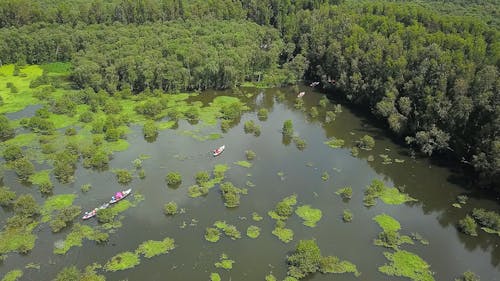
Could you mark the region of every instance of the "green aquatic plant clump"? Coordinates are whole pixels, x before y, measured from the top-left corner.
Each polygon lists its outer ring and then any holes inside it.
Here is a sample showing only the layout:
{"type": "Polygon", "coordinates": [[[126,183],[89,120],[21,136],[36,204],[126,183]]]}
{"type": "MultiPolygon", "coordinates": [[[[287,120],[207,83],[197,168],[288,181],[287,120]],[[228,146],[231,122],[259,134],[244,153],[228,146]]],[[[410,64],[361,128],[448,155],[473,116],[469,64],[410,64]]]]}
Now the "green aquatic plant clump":
{"type": "Polygon", "coordinates": [[[89,226],[76,223],[73,226],[72,231],[68,234],[66,238],[60,245],[56,245],[54,249],[54,254],[64,254],[72,247],[77,246],[82,247],[82,242],[83,238],[95,241],[99,243],[103,242],[108,240],[109,236],[107,233],[102,232],[93,229],[89,226]]]}
{"type": "Polygon", "coordinates": [[[258,212],[253,212],[252,215],[252,219],[255,221],[260,221],[264,218],[257,213],[258,212]]]}
{"type": "Polygon", "coordinates": [[[329,147],[334,148],[340,148],[344,146],[344,140],[337,138],[331,138],[331,139],[325,142],[323,142],[329,146],[329,147]]]}
{"type": "Polygon", "coordinates": [[[178,206],[177,206],[176,202],[172,201],[170,202],[165,204],[163,209],[165,214],[168,215],[172,215],[176,214],[178,210],[178,206]]]}
{"type": "Polygon", "coordinates": [[[124,252],[119,254],[118,254],[113,257],[105,264],[104,268],[106,271],[110,271],[113,272],[132,268],[140,264],[140,260],[138,254],[131,252],[124,252]]]}
{"type": "Polygon", "coordinates": [[[276,220],[284,220],[288,219],[289,216],[293,214],[293,211],[294,207],[297,203],[297,196],[298,195],[294,194],[287,197],[286,197],[279,202],[277,204],[274,210],[269,211],[268,214],[270,217],[276,220]]]}
{"type": "Polygon", "coordinates": [[[252,167],[252,163],[251,163],[247,161],[238,161],[233,164],[235,164],[241,166],[241,167],[250,168],[252,167]]]}
{"type": "Polygon", "coordinates": [[[167,185],[171,186],[175,186],[179,185],[182,181],[182,178],[180,173],[176,172],[169,172],[166,176],[165,181],[166,179],[167,185]]]}
{"type": "Polygon", "coordinates": [[[384,231],[398,231],[402,228],[400,224],[397,220],[390,216],[385,214],[381,214],[379,215],[378,215],[373,218],[383,230],[384,231]]]}
{"type": "Polygon", "coordinates": [[[341,188],[336,191],[335,194],[339,195],[344,199],[351,199],[352,197],[352,187],[348,186],[341,188]]]}
{"type": "Polygon", "coordinates": [[[247,236],[254,239],[260,236],[260,230],[262,230],[258,227],[252,225],[247,228],[247,236]]]}
{"type": "Polygon", "coordinates": [[[136,251],[137,254],[141,254],[145,256],[143,257],[149,258],[163,254],[165,254],[174,249],[175,249],[175,240],[171,238],[167,237],[164,240],[160,241],[150,240],[146,241],[139,245],[138,249],[136,251]]]}
{"type": "Polygon", "coordinates": [[[4,277],[0,280],[3,281],[15,281],[17,280],[23,276],[23,271],[21,270],[15,269],[17,270],[12,270],[6,273],[4,277]]]}
{"type": "Polygon", "coordinates": [[[396,188],[391,188],[386,186],[382,181],[378,179],[374,179],[365,191],[365,195],[363,201],[365,206],[369,207],[370,206],[374,206],[376,203],[376,199],[380,198],[384,203],[392,205],[397,205],[402,204],[406,202],[413,201],[417,200],[404,193],[402,193],[396,188]]]}
{"type": "Polygon", "coordinates": [[[277,225],[273,231],[272,230],[272,234],[278,237],[279,239],[280,240],[285,243],[288,243],[293,240],[294,234],[293,230],[282,227],[277,225]]]}
{"type": "Polygon", "coordinates": [[[220,237],[220,233],[219,229],[215,228],[212,228],[208,227],[205,232],[205,236],[204,236],[207,241],[215,243],[215,242],[219,241],[220,237]]]}
{"type": "Polygon", "coordinates": [[[59,195],[55,195],[48,198],[44,203],[44,204],[41,209],[41,213],[42,217],[41,221],[43,222],[47,222],[51,219],[51,215],[53,211],[60,210],[64,208],[70,207],[73,203],[74,199],[77,197],[76,194],[61,194],[59,195]]]}
{"type": "Polygon", "coordinates": [[[234,260],[230,260],[228,256],[227,255],[223,253],[220,258],[219,262],[216,262],[214,267],[221,268],[228,270],[232,269],[233,263],[235,263],[234,260]]]}
{"type": "Polygon", "coordinates": [[[387,275],[391,276],[406,277],[412,280],[417,281],[434,281],[433,273],[430,270],[430,266],[423,260],[419,256],[407,251],[401,250],[393,253],[384,252],[384,256],[391,262],[380,267],[379,266],[379,271],[387,275]]]}
{"type": "Polygon", "coordinates": [[[221,281],[221,278],[219,274],[217,273],[211,273],[210,276],[210,281],[221,281]]]}
{"type": "Polygon", "coordinates": [[[214,224],[214,226],[218,229],[222,230],[227,236],[231,237],[232,240],[235,240],[241,238],[241,234],[234,225],[227,224],[225,221],[216,221],[214,224]]]}
{"type": "Polygon", "coordinates": [[[304,220],[303,224],[310,227],[315,227],[317,222],[321,219],[322,215],[322,214],[321,210],[312,208],[311,207],[310,205],[305,205],[298,207],[295,212],[296,214],[304,220]]]}
{"type": "Polygon", "coordinates": [[[351,222],[353,218],[353,215],[351,211],[347,209],[345,209],[344,211],[343,209],[343,214],[342,218],[344,222],[351,222]]]}

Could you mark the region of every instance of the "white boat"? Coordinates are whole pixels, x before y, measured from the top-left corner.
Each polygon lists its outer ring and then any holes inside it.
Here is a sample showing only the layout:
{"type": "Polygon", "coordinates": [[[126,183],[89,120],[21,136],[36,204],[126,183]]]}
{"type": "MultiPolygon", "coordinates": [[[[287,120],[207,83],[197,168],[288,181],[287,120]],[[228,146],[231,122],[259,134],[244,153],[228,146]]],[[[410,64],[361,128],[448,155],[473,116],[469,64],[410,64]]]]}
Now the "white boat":
{"type": "Polygon", "coordinates": [[[89,212],[85,212],[84,216],[81,218],[84,220],[86,220],[95,216],[96,215],[98,210],[105,209],[109,206],[109,203],[106,203],[100,206],[101,207],[96,208],[89,212]]]}
{"type": "Polygon", "coordinates": [[[118,192],[116,193],[109,202],[109,204],[113,204],[123,199],[131,193],[131,189],[129,189],[124,191],[118,192]]]}
{"type": "Polygon", "coordinates": [[[218,148],[213,151],[213,155],[214,157],[220,155],[225,149],[225,145],[222,145],[222,146],[218,148]]]}
{"type": "Polygon", "coordinates": [[[305,94],[305,92],[300,92],[297,96],[297,98],[300,98],[304,96],[305,94]]]}

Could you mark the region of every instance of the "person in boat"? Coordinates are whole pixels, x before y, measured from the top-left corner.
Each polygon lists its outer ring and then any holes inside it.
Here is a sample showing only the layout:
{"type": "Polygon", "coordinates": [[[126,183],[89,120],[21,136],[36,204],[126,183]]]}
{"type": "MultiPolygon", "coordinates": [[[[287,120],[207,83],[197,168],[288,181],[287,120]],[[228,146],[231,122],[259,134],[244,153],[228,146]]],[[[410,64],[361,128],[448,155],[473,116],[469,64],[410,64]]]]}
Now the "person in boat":
{"type": "Polygon", "coordinates": [[[115,195],[116,199],[121,199],[123,196],[121,192],[117,192],[115,195]]]}

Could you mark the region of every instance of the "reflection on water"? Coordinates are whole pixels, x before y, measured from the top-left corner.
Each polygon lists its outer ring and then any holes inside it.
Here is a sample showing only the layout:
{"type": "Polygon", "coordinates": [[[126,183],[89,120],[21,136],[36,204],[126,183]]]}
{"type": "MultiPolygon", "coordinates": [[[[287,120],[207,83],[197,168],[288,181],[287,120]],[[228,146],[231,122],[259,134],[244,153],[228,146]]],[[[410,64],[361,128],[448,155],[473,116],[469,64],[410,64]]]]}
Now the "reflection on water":
{"type": "MultiPolygon", "coordinates": [[[[94,262],[103,264],[117,253],[134,250],[145,240],[160,240],[166,237],[175,238],[177,248],[168,254],[148,259],[142,258],[140,265],[133,269],[114,273],[104,273],[109,280],[207,280],[211,272],[219,272],[224,280],[262,280],[270,271],[281,280],[286,274],[285,256],[292,251],[299,240],[315,238],[324,255],[334,255],[353,262],[362,274],[359,279],[347,273],[335,276],[316,274],[309,280],[399,280],[378,273],[377,268],[387,262],[383,255],[387,249],[374,246],[372,242],[380,230],[372,218],[381,213],[389,214],[401,222],[401,233],[407,235],[417,231],[431,243],[427,246],[417,244],[402,247],[419,255],[430,264],[437,280],[452,280],[466,270],[472,270],[481,276],[481,280],[500,280],[500,238],[480,231],[479,237],[473,238],[457,233],[454,224],[473,208],[480,206],[487,209],[499,209],[496,203],[473,195],[461,210],[451,206],[457,195],[468,192],[449,180],[454,174],[444,167],[437,166],[425,159],[410,159],[408,150],[392,142],[384,131],[374,126],[367,118],[344,107],[342,113],[338,113],[334,122],[325,123],[325,110],[333,110],[333,104],[321,109],[318,105],[321,95],[305,88],[304,109],[294,109],[296,93],[289,89],[242,89],[238,96],[252,109],[242,116],[221,139],[200,141],[183,132],[196,130],[200,134],[221,133],[219,125],[212,126],[180,120],[177,127],[161,132],[155,140],[144,140],[140,126],[133,126],[131,133],[127,136],[130,146],[128,150],[114,155],[109,167],[133,170],[132,161],[142,154],[152,156],[142,162],[147,177],[143,180],[135,178],[130,186],[146,198],[136,206],[124,212],[123,227],[112,233],[108,245],[97,245],[91,241],[83,241],[83,247],[72,248],[66,256],[52,255],[53,247],[69,233],[52,234],[47,224],[39,226],[37,243],[32,253],[26,256],[11,254],[0,268],[0,275],[14,268],[22,268],[29,262],[40,263],[40,270],[25,270],[24,280],[38,280],[39,275],[51,279],[65,266],[74,264],[81,268],[94,262]],[[198,171],[211,171],[216,164],[227,164],[231,167],[226,173],[226,179],[238,187],[245,187],[248,180],[256,185],[248,188],[248,195],[241,195],[241,206],[233,209],[225,208],[217,186],[212,189],[206,197],[192,198],[187,197],[187,188],[195,183],[194,176],[198,171]],[[295,193],[298,197],[298,206],[308,204],[323,211],[323,217],[315,228],[304,226],[301,219],[294,215],[287,221],[287,227],[295,232],[294,240],[286,245],[271,234],[275,223],[266,214],[284,197],[295,193]],[[363,191],[374,178],[379,178],[401,189],[420,201],[392,207],[379,202],[369,209],[363,206],[363,191]],[[236,226],[242,234],[242,238],[234,241],[224,236],[215,244],[204,240],[205,229],[218,220],[223,220],[236,226]],[[281,129],[286,119],[292,120],[295,134],[306,141],[307,145],[303,151],[297,150],[291,139],[282,136],[281,129]],[[377,144],[372,151],[361,150],[356,158],[351,155],[350,148],[365,134],[373,136],[377,144]],[[213,266],[223,252],[235,261],[232,271],[222,271],[213,266]],[[179,172],[184,180],[178,188],[173,189],[166,186],[165,175],[172,171],[179,172]],[[163,204],[174,200],[186,213],[168,217],[163,214],[163,204]],[[245,150],[253,150],[257,155],[251,168],[239,167],[233,163],[245,159],[245,150]],[[244,133],[243,123],[251,119],[262,128],[260,137],[244,133]],[[345,186],[353,187],[353,199],[344,202],[334,191],[345,186]],[[244,234],[251,224],[263,228],[258,239],[250,239],[244,234]],[[332,149],[323,143],[333,137],[345,140],[344,148],[332,149]],[[352,211],[354,218],[351,223],[342,223],[342,211],[347,208],[352,211]],[[213,158],[209,152],[224,143],[227,150],[219,157],[213,158]],[[270,112],[266,121],[257,119],[257,110],[265,108],[270,112]],[[320,116],[313,118],[308,112],[313,105],[318,107],[320,116]],[[250,220],[253,212],[259,213],[265,219],[258,222],[250,220]],[[383,158],[398,159],[401,163],[383,164],[383,158]],[[325,171],[331,176],[326,182],[320,178],[325,171]],[[281,103],[276,96],[281,93],[286,97],[281,103]]],[[[121,188],[111,170],[99,172],[81,168],[77,169],[76,182],[64,186],[56,185],[56,193],[78,193],[75,204],[89,210],[121,188]],[[78,187],[89,182],[93,187],[89,193],[83,195],[78,187]]],[[[12,173],[7,172],[5,183],[18,192],[31,192],[41,199],[36,190],[19,185],[12,173]]],[[[228,92],[206,92],[188,101],[200,101],[206,105],[217,95],[232,95],[228,92]]],[[[4,221],[11,213],[2,209],[0,216],[4,221]]],[[[97,224],[93,219],[82,223],[93,226],[97,224]]]]}

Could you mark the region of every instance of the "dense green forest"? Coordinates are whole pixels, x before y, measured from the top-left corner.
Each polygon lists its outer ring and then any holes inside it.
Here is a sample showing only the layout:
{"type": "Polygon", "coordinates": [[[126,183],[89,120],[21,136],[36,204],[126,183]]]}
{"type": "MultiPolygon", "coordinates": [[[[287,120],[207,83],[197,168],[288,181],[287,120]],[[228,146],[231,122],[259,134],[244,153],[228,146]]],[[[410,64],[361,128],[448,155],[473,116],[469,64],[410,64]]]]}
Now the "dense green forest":
{"type": "MultiPolygon", "coordinates": [[[[5,0],[0,2],[0,63],[35,64],[59,61],[72,62],[71,79],[75,87],[81,89],[103,90],[112,95],[118,92],[132,94],[159,89],[168,92],[191,90],[231,88],[248,82],[262,86],[277,86],[295,83],[300,80],[318,81],[327,93],[368,109],[376,116],[385,121],[394,134],[428,155],[447,155],[475,170],[481,186],[500,186],[500,35],[498,27],[498,0],[461,1],[423,1],[415,3],[407,1],[385,1],[269,0],[209,0],[92,0],[51,1],[5,0]]],[[[1,134],[4,139],[12,134],[1,134]]]]}

